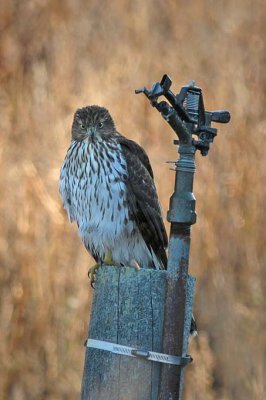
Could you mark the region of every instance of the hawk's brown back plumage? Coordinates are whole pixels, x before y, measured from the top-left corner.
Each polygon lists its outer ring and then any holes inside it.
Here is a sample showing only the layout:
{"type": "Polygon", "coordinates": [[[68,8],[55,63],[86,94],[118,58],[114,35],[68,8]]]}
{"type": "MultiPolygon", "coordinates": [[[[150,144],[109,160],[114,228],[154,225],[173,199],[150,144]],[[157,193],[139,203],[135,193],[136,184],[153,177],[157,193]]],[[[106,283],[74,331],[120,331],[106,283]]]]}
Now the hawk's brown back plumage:
{"type": "Polygon", "coordinates": [[[127,164],[128,172],[128,198],[130,213],[135,220],[148,248],[152,249],[157,257],[161,262],[165,270],[167,266],[166,246],[167,248],[168,241],[166,232],[162,218],[160,205],[153,179],[153,172],[147,155],[143,148],[133,141],[121,135],[118,137],[118,141],[121,145],[127,164]]]}

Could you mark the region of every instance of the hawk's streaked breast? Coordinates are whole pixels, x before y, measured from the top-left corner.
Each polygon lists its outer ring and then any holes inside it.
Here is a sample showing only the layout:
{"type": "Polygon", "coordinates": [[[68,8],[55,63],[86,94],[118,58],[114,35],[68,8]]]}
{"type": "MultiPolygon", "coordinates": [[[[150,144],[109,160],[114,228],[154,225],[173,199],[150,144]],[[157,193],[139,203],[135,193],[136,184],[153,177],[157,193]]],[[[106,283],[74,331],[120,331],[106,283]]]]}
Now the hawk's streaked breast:
{"type": "Polygon", "coordinates": [[[86,248],[103,261],[106,251],[110,252],[115,263],[129,265],[136,263],[145,266],[150,265],[152,257],[129,211],[127,195],[127,165],[119,143],[98,141],[90,144],[87,140],[80,142],[73,141],[69,149],[61,171],[60,190],[64,199],[64,205],[71,221],[76,220],[79,228],[79,232],[86,248]],[[69,199],[64,195],[67,191],[69,199]]]}

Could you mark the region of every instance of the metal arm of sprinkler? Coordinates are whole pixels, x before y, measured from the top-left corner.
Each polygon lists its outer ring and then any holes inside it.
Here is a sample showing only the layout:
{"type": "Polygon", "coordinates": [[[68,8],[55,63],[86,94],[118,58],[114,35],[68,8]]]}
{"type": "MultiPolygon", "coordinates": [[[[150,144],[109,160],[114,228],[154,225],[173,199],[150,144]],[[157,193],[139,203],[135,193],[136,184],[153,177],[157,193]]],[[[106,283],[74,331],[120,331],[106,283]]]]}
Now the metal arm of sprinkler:
{"type": "Polygon", "coordinates": [[[228,123],[230,120],[230,112],[223,110],[209,111],[205,111],[202,92],[202,88],[196,87],[194,81],[190,81],[188,85],[182,87],[179,93],[175,95],[170,89],[172,82],[169,76],[165,74],[160,82],[154,83],[149,91],[146,87],[136,90],[135,93],[144,93],[146,97],[150,100],[151,105],[159,111],[175,132],[180,140],[180,144],[193,145],[195,149],[200,151],[204,157],[208,154],[210,144],[213,142],[214,138],[217,134],[217,129],[210,126],[212,122],[221,123],[228,123]],[[168,101],[157,101],[163,95],[168,101]],[[199,139],[195,140],[192,135],[196,135],[199,139]]]}

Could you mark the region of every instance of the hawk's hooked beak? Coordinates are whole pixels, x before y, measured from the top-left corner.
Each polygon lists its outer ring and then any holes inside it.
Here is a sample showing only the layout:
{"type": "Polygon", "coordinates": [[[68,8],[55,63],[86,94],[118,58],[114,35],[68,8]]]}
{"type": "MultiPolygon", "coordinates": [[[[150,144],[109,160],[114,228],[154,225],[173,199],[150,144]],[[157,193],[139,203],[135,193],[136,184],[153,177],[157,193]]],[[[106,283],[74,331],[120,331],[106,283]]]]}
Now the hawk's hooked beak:
{"type": "Polygon", "coordinates": [[[89,127],[87,131],[88,138],[89,142],[93,142],[96,132],[96,131],[95,127],[89,127]]]}

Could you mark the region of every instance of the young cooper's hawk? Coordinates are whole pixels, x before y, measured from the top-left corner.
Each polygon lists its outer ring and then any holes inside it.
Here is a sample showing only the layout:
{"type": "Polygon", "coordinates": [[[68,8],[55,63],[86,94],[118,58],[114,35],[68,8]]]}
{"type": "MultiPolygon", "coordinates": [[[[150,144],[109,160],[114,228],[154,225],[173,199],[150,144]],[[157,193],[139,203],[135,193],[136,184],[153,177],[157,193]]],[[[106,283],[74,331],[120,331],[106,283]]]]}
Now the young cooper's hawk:
{"type": "MultiPolygon", "coordinates": [[[[123,266],[135,266],[160,269],[165,269],[167,264],[166,248],[168,242],[153,178],[153,174],[148,157],[144,150],[136,143],[119,134],[116,129],[113,120],[108,111],[104,108],[95,105],[79,109],[75,112],[72,128],[72,140],[62,167],[60,177],[60,191],[64,206],[67,211],[70,221],[77,221],[80,235],[86,248],[98,263],[110,263],[123,266]]],[[[93,281],[95,271],[91,272],[93,281]]]]}

